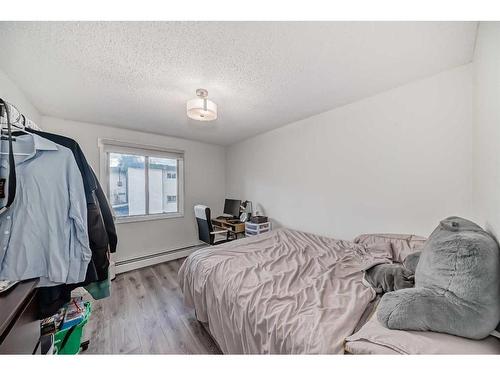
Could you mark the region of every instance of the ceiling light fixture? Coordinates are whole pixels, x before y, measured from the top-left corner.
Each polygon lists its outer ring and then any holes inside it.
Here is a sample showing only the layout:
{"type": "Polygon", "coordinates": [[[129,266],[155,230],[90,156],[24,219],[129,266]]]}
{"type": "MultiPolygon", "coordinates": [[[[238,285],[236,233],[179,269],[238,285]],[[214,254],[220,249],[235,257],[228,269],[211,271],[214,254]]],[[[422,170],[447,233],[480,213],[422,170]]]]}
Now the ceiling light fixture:
{"type": "Polygon", "coordinates": [[[196,91],[197,98],[187,101],[187,116],[192,119],[200,121],[211,121],[217,119],[217,105],[212,101],[208,99],[208,90],[199,88],[196,91]]]}

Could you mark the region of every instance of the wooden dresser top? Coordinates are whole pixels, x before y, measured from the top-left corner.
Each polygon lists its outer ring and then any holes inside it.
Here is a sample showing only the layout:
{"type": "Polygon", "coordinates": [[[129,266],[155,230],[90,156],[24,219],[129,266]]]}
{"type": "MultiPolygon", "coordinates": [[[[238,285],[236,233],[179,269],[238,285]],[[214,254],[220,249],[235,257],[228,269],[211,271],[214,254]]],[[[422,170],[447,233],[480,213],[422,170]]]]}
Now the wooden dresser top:
{"type": "Polygon", "coordinates": [[[38,283],[39,279],[32,279],[30,280],[22,281],[4,293],[0,294],[0,344],[5,336],[4,335],[23,308],[27,300],[33,293],[38,283]]]}

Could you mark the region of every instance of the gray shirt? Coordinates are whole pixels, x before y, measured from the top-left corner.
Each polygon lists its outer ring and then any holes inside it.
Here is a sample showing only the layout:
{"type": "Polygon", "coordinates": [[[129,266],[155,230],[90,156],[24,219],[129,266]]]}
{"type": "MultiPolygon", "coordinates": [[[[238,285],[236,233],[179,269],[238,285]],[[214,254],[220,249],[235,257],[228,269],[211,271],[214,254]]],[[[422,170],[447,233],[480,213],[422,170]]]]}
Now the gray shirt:
{"type": "MultiPolygon", "coordinates": [[[[33,134],[17,136],[14,146],[17,179],[15,200],[10,208],[0,215],[0,280],[4,279],[13,281],[41,277],[41,287],[58,283],[78,283],[85,279],[87,267],[91,258],[87,230],[87,216],[85,195],[82,178],[73,156],[70,150],[53,142],[33,134]]],[[[6,141],[1,141],[0,177],[5,178],[8,174],[8,145],[6,141]]],[[[6,205],[5,197],[0,202],[1,206],[6,205]]]]}

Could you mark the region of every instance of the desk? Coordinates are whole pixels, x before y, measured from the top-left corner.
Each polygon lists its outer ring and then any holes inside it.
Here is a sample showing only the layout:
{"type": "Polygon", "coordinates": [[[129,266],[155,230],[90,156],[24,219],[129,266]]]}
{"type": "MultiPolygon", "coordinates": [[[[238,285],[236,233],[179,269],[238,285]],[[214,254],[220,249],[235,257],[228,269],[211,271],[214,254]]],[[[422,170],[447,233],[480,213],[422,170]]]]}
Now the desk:
{"type": "Polygon", "coordinates": [[[219,228],[226,229],[227,229],[234,233],[236,237],[241,233],[244,237],[245,229],[245,224],[235,219],[212,219],[212,225],[219,228]]]}

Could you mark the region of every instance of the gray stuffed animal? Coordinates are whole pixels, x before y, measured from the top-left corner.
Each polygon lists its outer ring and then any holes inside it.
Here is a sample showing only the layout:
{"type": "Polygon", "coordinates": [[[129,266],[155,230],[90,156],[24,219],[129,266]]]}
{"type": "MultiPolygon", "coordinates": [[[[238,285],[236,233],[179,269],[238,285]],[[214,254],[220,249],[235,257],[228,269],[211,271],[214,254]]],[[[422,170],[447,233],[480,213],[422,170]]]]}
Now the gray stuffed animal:
{"type": "Polygon", "coordinates": [[[412,288],[414,285],[414,273],[400,264],[378,264],[366,271],[365,278],[373,287],[377,293],[383,293],[408,288],[412,288]]]}
{"type": "Polygon", "coordinates": [[[494,238],[471,221],[457,217],[449,217],[441,222],[426,242],[418,260],[418,256],[414,259],[418,262],[415,275],[415,288],[403,289],[385,294],[380,301],[377,318],[384,326],[393,329],[441,332],[474,339],[481,339],[487,336],[493,331],[500,321],[500,249],[494,238]]]}

